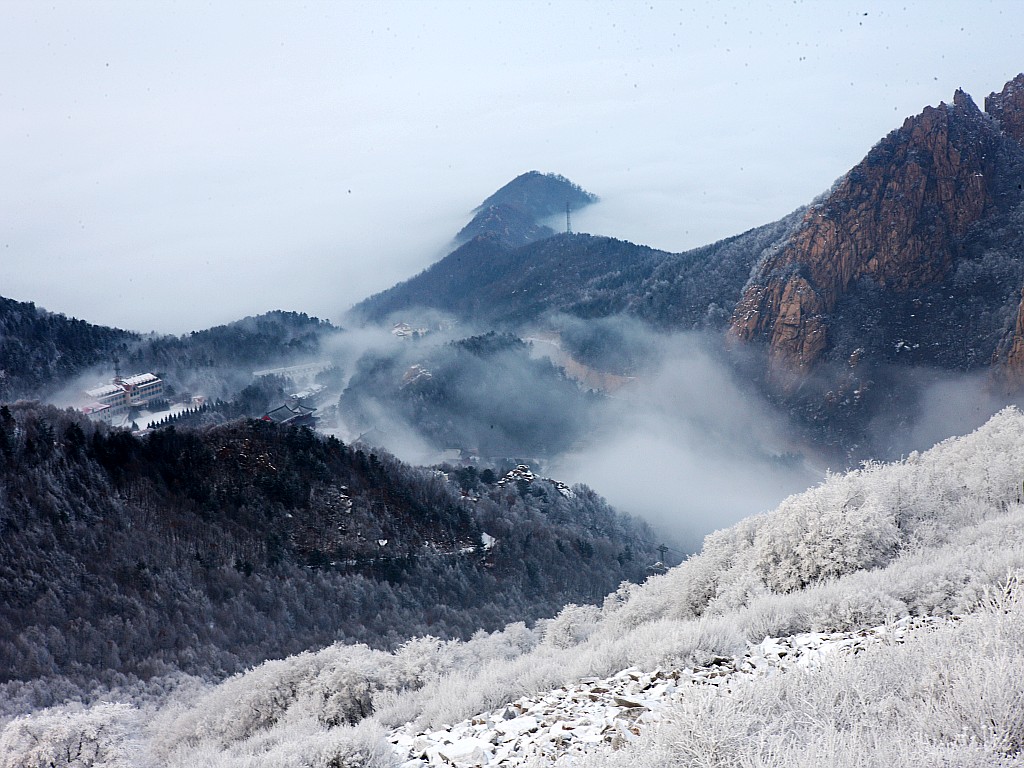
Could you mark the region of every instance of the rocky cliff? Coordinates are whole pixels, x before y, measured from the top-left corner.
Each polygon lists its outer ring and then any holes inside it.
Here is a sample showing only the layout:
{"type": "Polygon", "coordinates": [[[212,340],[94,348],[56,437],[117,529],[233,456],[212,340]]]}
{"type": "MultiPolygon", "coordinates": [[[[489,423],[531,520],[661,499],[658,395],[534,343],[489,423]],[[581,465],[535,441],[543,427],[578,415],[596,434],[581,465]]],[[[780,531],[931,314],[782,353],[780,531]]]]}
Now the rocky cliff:
{"type": "Polygon", "coordinates": [[[1024,72],[1006,84],[1001,92],[991,94],[985,101],[985,111],[998,121],[1002,131],[1016,140],[1019,144],[1024,145],[1024,72]]]}
{"type": "MultiPolygon", "coordinates": [[[[1004,254],[1005,247],[1020,236],[1021,170],[1024,166],[1024,78],[1023,74],[986,100],[984,113],[967,94],[958,89],[951,104],[942,103],[908,119],[873,148],[864,160],[844,176],[820,204],[812,206],[787,244],[764,257],[754,271],[731,318],[731,335],[744,342],[759,342],[768,346],[768,382],[789,393],[825,359],[844,363],[855,352],[877,361],[890,361],[905,351],[918,351],[902,359],[959,369],[990,362],[998,345],[989,326],[998,322],[1004,334],[1013,328],[1004,310],[1006,289],[1019,293],[1020,286],[994,286],[985,278],[983,261],[995,252],[1018,263],[1024,253],[1004,254]],[[984,305],[985,328],[976,327],[978,316],[962,317],[956,307],[984,305]],[[966,341],[977,349],[962,349],[968,329],[973,335],[966,341]],[[872,336],[858,343],[857,334],[872,336]]],[[[1003,336],[1004,359],[1024,369],[1024,335],[1008,340],[1003,336]]],[[[1016,328],[1024,329],[1023,311],[1016,328]]]]}
{"type": "MultiPolygon", "coordinates": [[[[1001,93],[990,95],[985,101],[986,112],[997,119],[1003,132],[1024,147],[1024,73],[1005,85],[1001,93]]],[[[1019,389],[1024,383],[1024,291],[1012,326],[1008,331],[994,357],[994,361],[1002,375],[1003,383],[1010,389],[1019,389]]],[[[1019,180],[1018,189],[1022,186],[1019,180]]]]}

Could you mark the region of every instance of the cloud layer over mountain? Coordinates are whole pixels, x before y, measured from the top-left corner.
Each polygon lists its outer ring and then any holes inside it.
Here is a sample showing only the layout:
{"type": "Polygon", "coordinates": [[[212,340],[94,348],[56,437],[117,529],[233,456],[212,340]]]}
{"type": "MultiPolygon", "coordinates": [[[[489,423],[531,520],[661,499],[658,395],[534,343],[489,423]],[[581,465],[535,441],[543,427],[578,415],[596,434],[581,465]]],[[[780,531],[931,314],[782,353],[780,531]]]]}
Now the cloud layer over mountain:
{"type": "Polygon", "coordinates": [[[696,246],[778,218],[823,190],[896,122],[959,88],[986,94],[1019,68],[1021,6],[999,2],[968,8],[958,3],[862,4],[856,7],[770,3],[754,8],[693,10],[669,4],[464,5],[439,2],[364,4],[259,5],[246,7],[32,4],[10,6],[0,36],[0,65],[11,74],[0,94],[0,157],[7,171],[0,191],[4,294],[106,325],[183,332],[280,307],[335,318],[350,305],[435,261],[483,194],[531,167],[561,172],[604,198],[575,219],[575,228],[675,250],[696,246]]]}

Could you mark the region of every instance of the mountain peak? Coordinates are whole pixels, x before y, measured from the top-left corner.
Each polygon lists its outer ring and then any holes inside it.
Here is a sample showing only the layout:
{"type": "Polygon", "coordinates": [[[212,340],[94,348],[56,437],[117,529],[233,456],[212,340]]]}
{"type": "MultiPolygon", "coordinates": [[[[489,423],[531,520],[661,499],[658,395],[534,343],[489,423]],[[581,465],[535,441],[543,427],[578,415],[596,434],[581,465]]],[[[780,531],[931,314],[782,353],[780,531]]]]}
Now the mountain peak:
{"type": "Polygon", "coordinates": [[[971,96],[961,88],[958,88],[954,94],[953,103],[955,107],[968,111],[981,113],[979,109],[971,96]]]}
{"type": "Polygon", "coordinates": [[[564,211],[567,202],[573,210],[595,203],[599,198],[563,176],[552,173],[544,173],[534,170],[523,173],[502,187],[484,201],[476,210],[480,211],[491,205],[507,205],[527,213],[536,219],[552,216],[564,211]]]}
{"type": "Polygon", "coordinates": [[[456,236],[456,242],[463,243],[481,235],[495,235],[503,245],[518,247],[552,235],[556,232],[541,221],[561,213],[567,209],[576,210],[596,202],[599,198],[563,176],[534,170],[521,174],[488,197],[474,210],[475,216],[456,236]]]}

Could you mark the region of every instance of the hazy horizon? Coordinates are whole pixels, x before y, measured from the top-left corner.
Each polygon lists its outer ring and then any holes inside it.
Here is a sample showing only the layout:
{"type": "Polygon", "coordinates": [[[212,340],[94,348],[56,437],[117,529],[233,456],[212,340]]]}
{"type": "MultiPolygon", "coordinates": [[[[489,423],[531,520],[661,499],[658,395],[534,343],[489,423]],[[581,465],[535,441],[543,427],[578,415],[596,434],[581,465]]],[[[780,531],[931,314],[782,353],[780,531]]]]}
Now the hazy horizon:
{"type": "Polygon", "coordinates": [[[964,88],[979,102],[1021,71],[1023,6],[1015,3],[779,3],[694,9],[666,3],[388,3],[236,4],[4,3],[0,53],[8,76],[0,91],[4,220],[0,227],[4,279],[0,294],[93,322],[137,330],[181,333],[280,308],[338,320],[353,303],[413,275],[440,257],[480,200],[528,169],[559,173],[602,197],[602,203],[573,215],[574,228],[679,252],[777,219],[820,194],[902,120],[964,88]]]}

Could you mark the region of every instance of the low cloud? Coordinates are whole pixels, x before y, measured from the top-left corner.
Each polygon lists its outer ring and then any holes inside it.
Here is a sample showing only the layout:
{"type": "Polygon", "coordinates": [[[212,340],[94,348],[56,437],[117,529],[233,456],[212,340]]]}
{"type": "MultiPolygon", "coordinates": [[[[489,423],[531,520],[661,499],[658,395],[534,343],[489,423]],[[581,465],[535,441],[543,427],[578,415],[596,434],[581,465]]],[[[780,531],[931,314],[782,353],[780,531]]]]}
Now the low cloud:
{"type": "Polygon", "coordinates": [[[913,451],[923,451],[950,437],[970,433],[982,425],[993,415],[1008,405],[1024,406],[1024,397],[1007,395],[1000,391],[991,371],[961,374],[931,369],[912,369],[901,372],[899,386],[910,394],[901,418],[884,414],[873,422],[870,428],[873,455],[885,459],[897,459],[913,451]]]}
{"type": "Polygon", "coordinates": [[[552,462],[551,474],[565,481],[585,483],[595,488],[619,509],[645,517],[685,550],[697,549],[704,535],[750,515],[771,509],[786,496],[822,479],[823,467],[807,446],[794,442],[791,427],[754,391],[738,384],[726,362],[712,352],[704,337],[697,334],[650,336],[662,352],[654,368],[639,374],[635,383],[621,390],[608,405],[598,428],[587,443],[552,462]]]}

